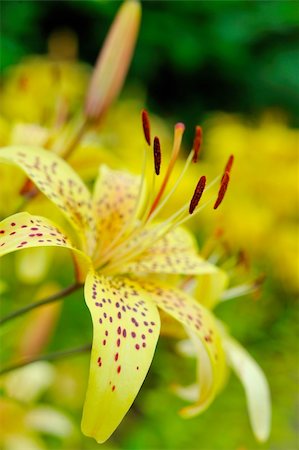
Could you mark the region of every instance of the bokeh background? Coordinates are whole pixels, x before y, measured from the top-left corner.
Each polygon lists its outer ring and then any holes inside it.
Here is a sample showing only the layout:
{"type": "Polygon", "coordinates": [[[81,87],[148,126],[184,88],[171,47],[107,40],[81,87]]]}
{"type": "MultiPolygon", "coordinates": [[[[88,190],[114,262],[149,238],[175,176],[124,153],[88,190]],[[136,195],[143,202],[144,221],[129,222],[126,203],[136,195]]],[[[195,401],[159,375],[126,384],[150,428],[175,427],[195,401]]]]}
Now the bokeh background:
{"type": "MultiPolygon", "coordinates": [[[[250,430],[243,389],[233,375],[224,391],[204,414],[187,422],[176,414],[183,404],[168,388],[175,381],[192,381],[193,363],[177,357],[172,340],[161,339],[149,375],[132,409],[111,439],[103,445],[102,449],[170,449],[235,450],[271,449],[292,450],[298,448],[298,318],[297,314],[298,274],[298,221],[299,57],[299,10],[297,1],[147,1],[142,3],[143,17],[138,43],[124,90],[103,124],[104,146],[121,160],[124,151],[129,165],[134,165],[140,139],[139,110],[145,106],[156,116],[156,124],[167,146],[174,121],[186,123],[185,148],[190,148],[194,126],[200,122],[204,131],[202,163],[208,174],[217,174],[230,153],[234,153],[236,161],[227,200],[216,215],[206,210],[193,227],[201,247],[218,232],[226,259],[239,252],[246,257],[248,276],[264,273],[267,278],[258,299],[248,297],[218,306],[216,312],[229,326],[233,335],[241,341],[264,369],[271,387],[273,406],[272,432],[269,441],[262,445],[255,441],[250,430]],[[109,138],[111,131],[117,136],[116,143],[109,138]]],[[[40,109],[48,94],[46,76],[41,62],[27,58],[33,55],[42,55],[53,60],[65,58],[73,67],[65,77],[73,85],[74,106],[82,99],[90,71],[120,2],[114,1],[1,1],[1,68],[3,101],[1,105],[1,144],[8,144],[14,126],[19,123],[44,123],[40,109]],[[34,83],[35,95],[29,98],[18,94],[16,84],[23,72],[34,83]]],[[[23,393],[19,381],[6,380],[2,386],[6,399],[17,395],[19,403],[2,405],[6,430],[13,429],[17,414],[31,413],[41,405],[50,405],[62,414],[58,437],[48,431],[34,436],[37,448],[77,450],[98,448],[95,442],[80,435],[79,426],[88,368],[88,354],[39,368],[48,382],[31,396],[23,393]]],[[[30,274],[26,273],[26,258],[6,257],[0,271],[7,283],[3,287],[1,309],[3,314],[18,306],[68,283],[72,275],[64,270],[66,260],[48,251],[44,261],[35,261],[37,269],[43,267],[42,274],[32,278],[34,260],[30,254],[30,274]]],[[[57,331],[42,350],[50,351],[87,343],[91,335],[88,313],[78,294],[45,314],[52,316],[57,331]]],[[[43,323],[39,316],[26,321],[18,320],[1,330],[2,361],[9,360],[12,351],[20,350],[19,327],[28,327],[28,342],[32,342],[32,323],[43,323]]],[[[2,194],[1,216],[9,206],[6,197],[2,194]]]]}

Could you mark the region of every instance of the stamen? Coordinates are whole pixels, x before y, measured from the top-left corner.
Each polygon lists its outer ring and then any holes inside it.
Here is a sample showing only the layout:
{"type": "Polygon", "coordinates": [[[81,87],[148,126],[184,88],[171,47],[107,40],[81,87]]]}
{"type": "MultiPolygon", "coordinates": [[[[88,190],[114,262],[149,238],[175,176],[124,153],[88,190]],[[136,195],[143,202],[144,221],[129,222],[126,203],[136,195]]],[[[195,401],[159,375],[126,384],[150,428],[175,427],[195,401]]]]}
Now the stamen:
{"type": "Polygon", "coordinates": [[[155,169],[156,175],[159,175],[160,171],[161,161],[161,149],[160,142],[158,137],[155,137],[154,140],[154,159],[155,169]]]}
{"type": "Polygon", "coordinates": [[[176,161],[178,156],[185,127],[184,123],[178,123],[175,125],[174,140],[171,158],[166,172],[166,173],[159,191],[154,201],[150,210],[147,218],[149,218],[157,206],[164,192],[176,161]]]}
{"type": "Polygon", "coordinates": [[[34,197],[38,192],[38,190],[33,182],[29,179],[27,179],[24,184],[20,190],[20,194],[28,198],[34,197]]]}
{"type": "Polygon", "coordinates": [[[199,156],[200,148],[201,150],[202,138],[202,129],[200,126],[196,126],[194,139],[193,144],[193,149],[194,155],[193,153],[193,158],[192,162],[195,163],[197,162],[199,156]]]}
{"type": "Polygon", "coordinates": [[[223,177],[222,175],[222,180],[223,180],[225,173],[231,174],[230,173],[234,160],[234,155],[230,155],[230,156],[224,170],[223,177]]]}
{"type": "Polygon", "coordinates": [[[142,112],[142,123],[144,135],[146,141],[149,146],[151,145],[150,128],[150,123],[149,116],[147,111],[143,109],[142,112]]]}
{"type": "Polygon", "coordinates": [[[225,172],[222,179],[219,191],[218,192],[218,196],[214,205],[214,209],[216,210],[219,207],[223,200],[227,189],[230,177],[228,172],[225,172]]]}
{"type": "Polygon", "coordinates": [[[189,209],[189,213],[192,214],[197,206],[203,193],[206,183],[206,177],[204,176],[202,176],[198,182],[196,187],[192,198],[190,204],[189,209]]]}

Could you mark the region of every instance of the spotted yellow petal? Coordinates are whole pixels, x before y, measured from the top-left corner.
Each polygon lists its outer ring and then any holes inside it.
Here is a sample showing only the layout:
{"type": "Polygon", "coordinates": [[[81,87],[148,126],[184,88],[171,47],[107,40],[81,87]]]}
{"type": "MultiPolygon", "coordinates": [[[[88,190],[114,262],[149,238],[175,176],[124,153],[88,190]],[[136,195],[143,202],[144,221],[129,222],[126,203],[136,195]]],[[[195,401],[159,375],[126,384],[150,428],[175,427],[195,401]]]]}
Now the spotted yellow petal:
{"type": "Polygon", "coordinates": [[[247,401],[249,416],[252,428],[257,440],[263,442],[267,440],[269,436],[271,423],[271,401],[268,383],[262,370],[245,349],[233,339],[230,337],[226,336],[224,340],[224,346],[228,359],[229,363],[242,383],[245,390],[247,401]]]}
{"type": "Polygon", "coordinates": [[[90,367],[90,373],[82,421],[82,431],[88,436],[94,437],[98,442],[104,442],[110,436],[121,421],[133,402],[144,380],[152,360],[160,330],[160,320],[158,311],[155,305],[148,300],[146,294],[137,283],[125,278],[107,278],[90,272],[87,278],[85,288],[85,298],[92,317],[94,333],[90,367]]]}
{"type": "MultiPolygon", "coordinates": [[[[121,269],[123,273],[128,272],[140,274],[145,273],[158,273],[181,274],[197,275],[206,273],[210,274],[216,272],[215,266],[206,261],[199,256],[194,239],[184,228],[178,228],[171,231],[151,245],[144,251],[132,258],[134,260],[122,265],[121,269]]],[[[135,245],[136,249],[141,248],[145,245],[147,240],[155,240],[155,228],[144,232],[144,234],[136,238],[136,242],[132,241],[130,244],[131,246],[135,245]]]]}
{"type": "Polygon", "coordinates": [[[60,230],[56,224],[43,217],[32,215],[26,212],[22,212],[14,215],[0,222],[0,256],[25,248],[36,247],[62,247],[70,249],[77,255],[80,260],[85,262],[86,267],[90,266],[90,260],[88,256],[73,246],[69,238],[60,230]]]}
{"type": "Polygon", "coordinates": [[[95,244],[95,223],[92,206],[90,193],[82,181],[69,165],[53,153],[37,147],[7,147],[0,150],[0,160],[13,163],[20,167],[36,185],[40,191],[44,194],[54,203],[58,206],[75,228],[82,241],[84,249],[91,254],[95,244]]]}
{"type": "MultiPolygon", "coordinates": [[[[162,283],[156,284],[146,280],[139,280],[140,285],[149,293],[152,301],[161,309],[172,316],[182,324],[193,339],[199,361],[199,392],[197,405],[201,408],[208,405],[216,393],[222,377],[224,360],[224,355],[221,341],[216,324],[211,313],[185,292],[162,283]]],[[[184,408],[182,414],[186,416],[192,415],[193,411],[184,408]]]]}
{"type": "Polygon", "coordinates": [[[124,171],[114,170],[110,169],[106,165],[102,165],[99,171],[99,175],[96,182],[94,190],[94,207],[98,225],[99,232],[103,242],[109,244],[130,220],[135,210],[140,184],[140,177],[136,176],[124,171]]]}

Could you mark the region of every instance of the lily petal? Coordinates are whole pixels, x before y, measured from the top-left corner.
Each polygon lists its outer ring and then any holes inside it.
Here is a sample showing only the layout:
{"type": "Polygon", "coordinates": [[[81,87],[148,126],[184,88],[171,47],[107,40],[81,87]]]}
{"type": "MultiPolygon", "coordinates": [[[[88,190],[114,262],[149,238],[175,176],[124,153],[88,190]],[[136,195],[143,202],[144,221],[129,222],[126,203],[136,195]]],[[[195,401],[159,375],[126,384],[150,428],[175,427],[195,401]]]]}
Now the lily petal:
{"type": "MultiPolygon", "coordinates": [[[[214,266],[200,257],[194,240],[188,231],[183,228],[177,228],[170,232],[160,239],[153,245],[146,249],[146,251],[138,255],[136,259],[129,263],[123,265],[121,269],[123,273],[128,272],[140,274],[147,273],[161,273],[194,275],[215,273],[217,270],[214,266]]],[[[137,246],[139,240],[141,249],[146,238],[154,240],[154,227],[152,231],[147,231],[142,235],[137,237],[135,243],[133,239],[130,244],[137,246]]]]}
{"type": "Polygon", "coordinates": [[[37,147],[12,147],[4,148],[0,150],[0,160],[7,162],[13,163],[20,167],[34,183],[42,193],[46,195],[53,203],[57,205],[76,230],[80,238],[85,249],[90,255],[95,245],[95,231],[96,227],[94,218],[90,193],[82,181],[79,177],[66,162],[53,153],[37,147]]]}
{"type": "Polygon", "coordinates": [[[203,274],[199,276],[194,280],[195,284],[193,292],[194,297],[202,304],[206,306],[209,310],[210,309],[214,308],[221,300],[222,295],[226,288],[228,284],[229,280],[227,273],[219,268],[215,267],[215,272],[208,274],[203,274]]]}
{"type": "Polygon", "coordinates": [[[193,335],[192,340],[195,352],[198,359],[197,370],[197,383],[187,386],[176,386],[174,389],[177,395],[184,399],[194,403],[187,407],[183,408],[180,412],[181,415],[186,418],[195,416],[202,412],[210,405],[214,398],[216,391],[216,386],[213,380],[213,368],[208,354],[200,339],[193,335]]]}
{"type": "Polygon", "coordinates": [[[218,391],[222,388],[224,382],[227,378],[227,367],[224,355],[223,353],[217,369],[217,378],[214,384],[212,384],[213,375],[211,362],[200,339],[193,333],[188,332],[191,339],[179,342],[178,349],[183,354],[197,358],[197,383],[187,386],[174,386],[174,390],[178,396],[186,400],[193,402],[193,404],[187,407],[183,408],[180,412],[183,417],[192,417],[201,413],[210,405],[218,391]]]}
{"type": "Polygon", "coordinates": [[[226,336],[224,340],[224,345],[228,360],[229,363],[242,383],[245,390],[250,421],[253,431],[257,439],[262,442],[266,441],[269,437],[271,421],[271,403],[269,387],[265,375],[259,366],[244,348],[231,337],[226,336]]]}
{"type": "Polygon", "coordinates": [[[111,242],[127,223],[131,219],[135,209],[141,180],[139,176],[136,176],[124,171],[114,170],[110,169],[106,165],[102,165],[99,170],[99,174],[95,184],[93,201],[94,203],[95,214],[97,218],[99,232],[103,242],[111,242]]]}
{"type": "Polygon", "coordinates": [[[89,380],[82,420],[82,432],[88,436],[93,437],[99,442],[104,442],[110,436],[121,421],[133,402],[144,380],[152,360],[160,330],[160,318],[156,306],[148,300],[146,294],[137,283],[125,278],[107,278],[90,272],[87,277],[85,288],[85,298],[92,317],[94,331],[89,380]]]}
{"type": "Polygon", "coordinates": [[[157,306],[183,324],[188,333],[192,339],[199,362],[198,368],[199,390],[196,405],[184,409],[181,413],[185,416],[190,416],[199,412],[212,401],[217,390],[223,375],[224,355],[220,338],[216,324],[210,312],[194,300],[191,296],[180,290],[161,283],[157,284],[143,280],[138,280],[141,285],[150,295],[152,300],[157,306]]]}
{"type": "Polygon", "coordinates": [[[43,217],[32,215],[26,212],[22,212],[14,215],[0,222],[0,256],[25,248],[36,247],[62,247],[70,249],[79,260],[88,268],[91,264],[88,256],[73,246],[68,237],[60,230],[56,224],[43,217]]]}

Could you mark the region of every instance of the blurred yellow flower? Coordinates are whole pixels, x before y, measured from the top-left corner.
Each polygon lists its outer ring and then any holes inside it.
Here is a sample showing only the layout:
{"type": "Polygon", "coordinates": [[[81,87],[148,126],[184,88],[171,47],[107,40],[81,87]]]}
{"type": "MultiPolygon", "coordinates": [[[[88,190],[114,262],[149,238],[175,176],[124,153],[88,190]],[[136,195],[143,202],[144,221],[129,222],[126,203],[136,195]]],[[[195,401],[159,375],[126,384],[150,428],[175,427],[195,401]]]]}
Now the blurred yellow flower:
{"type": "MultiPolygon", "coordinates": [[[[206,172],[219,168],[223,157],[228,148],[235,153],[236,161],[229,198],[222,208],[217,218],[217,223],[223,231],[224,237],[232,249],[245,248],[251,258],[256,261],[264,260],[266,264],[271,264],[271,273],[280,279],[288,290],[299,290],[298,266],[299,266],[297,210],[298,198],[298,163],[299,131],[288,127],[283,117],[269,111],[258,124],[251,124],[236,116],[221,114],[216,116],[206,123],[205,144],[206,172]]],[[[208,231],[211,226],[211,217],[203,212],[201,219],[201,225],[208,231]]]]}

